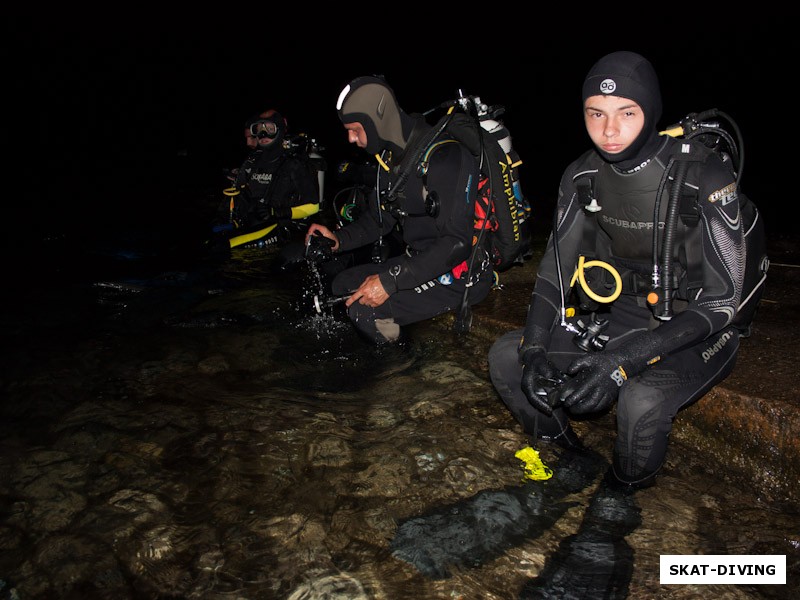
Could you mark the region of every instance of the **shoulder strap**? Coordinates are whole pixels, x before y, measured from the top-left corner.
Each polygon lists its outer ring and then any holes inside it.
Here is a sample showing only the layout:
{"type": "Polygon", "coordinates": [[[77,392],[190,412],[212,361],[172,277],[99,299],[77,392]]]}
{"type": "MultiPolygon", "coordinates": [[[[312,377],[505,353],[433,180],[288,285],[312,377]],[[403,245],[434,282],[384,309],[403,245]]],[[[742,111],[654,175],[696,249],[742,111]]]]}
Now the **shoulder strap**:
{"type": "Polygon", "coordinates": [[[430,146],[440,135],[444,130],[452,117],[452,112],[440,118],[442,119],[416,143],[412,142],[412,146],[409,150],[407,159],[401,162],[398,175],[386,197],[385,202],[390,205],[394,202],[403,190],[410,175],[414,171],[420,163],[422,157],[430,146]]]}
{"type": "Polygon", "coordinates": [[[430,158],[434,151],[441,147],[442,145],[450,143],[458,143],[453,139],[443,139],[445,140],[435,141],[428,146],[423,153],[421,158],[417,166],[417,174],[423,179],[423,186],[427,191],[427,175],[430,164],[430,158]]]}
{"type": "MultiPolygon", "coordinates": [[[[580,174],[574,181],[577,193],[578,202],[584,207],[590,207],[594,201],[596,204],[595,193],[595,178],[596,170],[590,170],[580,174]]],[[[587,217],[585,223],[581,245],[582,253],[590,252],[593,256],[597,256],[597,226],[589,227],[589,224],[595,224],[596,220],[596,211],[586,209],[587,217]]]]}

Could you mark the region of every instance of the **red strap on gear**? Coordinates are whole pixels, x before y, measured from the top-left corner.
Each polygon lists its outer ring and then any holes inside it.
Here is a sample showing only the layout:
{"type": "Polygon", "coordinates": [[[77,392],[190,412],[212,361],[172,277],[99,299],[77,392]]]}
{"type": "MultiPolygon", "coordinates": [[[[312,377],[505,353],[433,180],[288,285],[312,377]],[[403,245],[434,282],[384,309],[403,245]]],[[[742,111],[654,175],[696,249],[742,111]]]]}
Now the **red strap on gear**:
{"type": "Polygon", "coordinates": [[[452,274],[456,279],[460,279],[461,277],[468,269],[467,261],[466,260],[452,269],[452,274]]]}

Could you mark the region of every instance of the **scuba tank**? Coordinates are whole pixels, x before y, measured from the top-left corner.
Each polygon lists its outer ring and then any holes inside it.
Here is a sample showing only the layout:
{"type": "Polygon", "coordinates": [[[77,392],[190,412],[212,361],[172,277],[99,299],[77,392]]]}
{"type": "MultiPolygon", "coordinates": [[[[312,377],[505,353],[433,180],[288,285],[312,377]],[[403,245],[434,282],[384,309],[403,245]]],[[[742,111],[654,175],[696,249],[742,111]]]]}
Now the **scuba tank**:
{"type": "Polygon", "coordinates": [[[319,194],[318,199],[310,204],[317,204],[321,210],[324,199],[324,194],[325,176],[327,169],[327,162],[321,153],[324,149],[315,138],[310,137],[304,133],[299,133],[284,142],[284,148],[295,156],[301,159],[316,178],[317,186],[319,194]]]}
{"type": "Polygon", "coordinates": [[[477,96],[473,98],[476,108],[477,114],[481,127],[492,135],[504,151],[509,154],[512,150],[511,135],[501,122],[493,118],[503,111],[495,109],[490,115],[488,105],[482,103],[481,98],[477,96]]]}
{"type": "Polygon", "coordinates": [[[497,119],[505,110],[501,107],[490,107],[481,101],[480,97],[475,96],[473,100],[477,111],[477,116],[481,127],[493,137],[511,160],[509,175],[511,180],[512,188],[518,207],[518,222],[521,227],[530,218],[531,208],[523,194],[521,186],[518,167],[523,163],[513,149],[512,140],[510,133],[501,121],[497,119]]]}
{"type": "Polygon", "coordinates": [[[319,204],[322,205],[324,201],[324,194],[325,176],[327,168],[326,162],[321,153],[324,149],[320,146],[314,138],[309,138],[307,148],[307,153],[309,164],[313,170],[316,170],[319,193],[319,204]]]}

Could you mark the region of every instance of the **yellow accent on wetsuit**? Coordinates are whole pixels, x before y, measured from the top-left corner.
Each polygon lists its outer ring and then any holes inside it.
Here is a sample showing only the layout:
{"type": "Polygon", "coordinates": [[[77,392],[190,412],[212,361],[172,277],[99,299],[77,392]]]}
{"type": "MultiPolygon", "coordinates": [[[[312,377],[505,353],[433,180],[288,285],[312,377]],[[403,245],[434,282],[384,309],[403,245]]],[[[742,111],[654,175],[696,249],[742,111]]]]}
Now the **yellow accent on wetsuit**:
{"type": "MultiPolygon", "coordinates": [[[[265,237],[275,229],[278,223],[273,223],[265,227],[252,232],[233,237],[229,239],[229,244],[231,248],[252,242],[265,237]]],[[[310,203],[291,207],[291,216],[292,220],[297,220],[305,218],[318,213],[320,208],[319,203],[310,203]]]]}
{"type": "Polygon", "coordinates": [[[320,207],[318,203],[315,204],[309,203],[303,205],[293,206],[291,209],[291,217],[293,220],[302,219],[307,217],[319,213],[320,207]]]}
{"type": "Polygon", "coordinates": [[[233,248],[259,239],[268,235],[278,224],[274,223],[262,229],[230,238],[229,243],[230,247],[233,248]]]}

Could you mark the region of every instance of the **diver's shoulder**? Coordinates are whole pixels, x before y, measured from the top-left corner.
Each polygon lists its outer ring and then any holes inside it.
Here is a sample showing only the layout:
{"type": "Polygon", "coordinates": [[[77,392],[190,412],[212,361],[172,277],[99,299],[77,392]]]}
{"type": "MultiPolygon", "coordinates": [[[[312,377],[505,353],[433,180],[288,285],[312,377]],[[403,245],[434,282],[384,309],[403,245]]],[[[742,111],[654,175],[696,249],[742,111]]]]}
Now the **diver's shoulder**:
{"type": "Polygon", "coordinates": [[[570,163],[564,171],[563,178],[571,180],[585,172],[597,171],[603,162],[601,158],[594,149],[589,149],[582,154],[570,163]]]}

